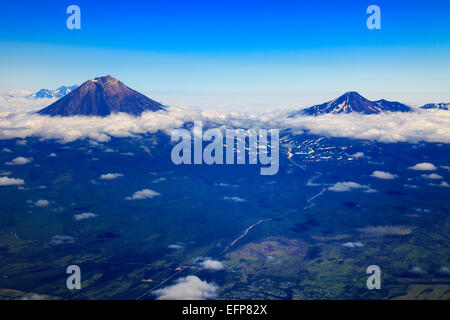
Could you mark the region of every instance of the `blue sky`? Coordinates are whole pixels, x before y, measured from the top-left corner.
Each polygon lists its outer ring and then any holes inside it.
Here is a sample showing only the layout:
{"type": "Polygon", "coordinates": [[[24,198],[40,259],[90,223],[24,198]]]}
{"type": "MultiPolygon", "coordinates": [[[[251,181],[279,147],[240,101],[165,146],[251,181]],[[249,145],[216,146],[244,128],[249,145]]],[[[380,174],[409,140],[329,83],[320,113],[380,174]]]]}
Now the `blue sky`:
{"type": "Polygon", "coordinates": [[[450,4],[449,0],[419,1],[358,1],[352,0],[330,1],[236,1],[232,0],[186,1],[82,1],[1,1],[0,6],[0,91],[24,89],[54,88],[62,84],[79,84],[88,79],[101,75],[111,74],[131,87],[167,104],[223,109],[263,109],[277,107],[305,106],[331,99],[346,91],[355,90],[371,99],[384,98],[415,104],[430,102],[450,101],[450,4]],[[75,3],[81,7],[81,30],[67,30],[66,25],[66,7],[75,3]],[[381,9],[381,30],[369,30],[366,26],[366,7],[376,3],[381,9]]]}

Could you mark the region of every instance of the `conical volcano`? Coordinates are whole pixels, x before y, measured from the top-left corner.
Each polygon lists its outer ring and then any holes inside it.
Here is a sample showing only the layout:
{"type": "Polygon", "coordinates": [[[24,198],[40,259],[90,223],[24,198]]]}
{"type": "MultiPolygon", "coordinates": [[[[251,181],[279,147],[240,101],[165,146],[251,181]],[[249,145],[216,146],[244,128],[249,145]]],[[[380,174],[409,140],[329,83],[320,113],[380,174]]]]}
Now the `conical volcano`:
{"type": "Polygon", "coordinates": [[[77,115],[105,117],[113,113],[117,113],[121,112],[130,114],[134,116],[138,116],[143,112],[148,110],[153,111],[164,110],[164,106],[140,93],[128,87],[118,80],[110,76],[100,77],[87,81],[76,89],[47,107],[39,111],[39,114],[55,116],[75,116],[77,115]]]}
{"type": "Polygon", "coordinates": [[[356,92],[352,91],[346,93],[334,100],[318,105],[313,106],[303,110],[296,112],[290,116],[295,116],[299,114],[314,115],[326,114],[333,113],[331,114],[342,113],[353,113],[353,112],[365,114],[376,114],[384,112],[409,112],[413,110],[410,107],[402,103],[389,101],[383,99],[375,101],[368,100],[356,92]]]}

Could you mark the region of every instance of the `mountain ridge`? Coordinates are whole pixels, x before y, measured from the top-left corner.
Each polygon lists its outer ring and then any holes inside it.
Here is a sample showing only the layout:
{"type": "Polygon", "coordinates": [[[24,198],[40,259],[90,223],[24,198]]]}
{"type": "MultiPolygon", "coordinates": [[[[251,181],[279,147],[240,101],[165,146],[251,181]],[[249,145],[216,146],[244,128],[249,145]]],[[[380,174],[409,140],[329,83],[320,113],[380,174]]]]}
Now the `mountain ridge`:
{"type": "Polygon", "coordinates": [[[78,87],[77,85],[69,86],[65,86],[63,85],[54,90],[48,89],[41,89],[38,91],[34,93],[27,96],[27,98],[33,98],[37,99],[44,98],[60,98],[68,94],[74,90],[78,87]]]}
{"type": "Polygon", "coordinates": [[[450,103],[430,103],[425,105],[419,108],[423,109],[429,109],[446,110],[450,110],[450,103]]]}

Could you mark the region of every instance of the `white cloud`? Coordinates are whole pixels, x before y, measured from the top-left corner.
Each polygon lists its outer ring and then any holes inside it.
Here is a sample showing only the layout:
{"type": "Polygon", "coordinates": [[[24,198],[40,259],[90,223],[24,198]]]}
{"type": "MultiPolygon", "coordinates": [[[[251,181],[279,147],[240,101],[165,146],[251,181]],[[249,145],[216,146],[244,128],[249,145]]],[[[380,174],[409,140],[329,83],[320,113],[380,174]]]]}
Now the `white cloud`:
{"type": "Polygon", "coordinates": [[[231,201],[236,202],[245,202],[246,200],[242,198],[235,196],[230,197],[226,196],[222,199],[231,201]]]}
{"type": "Polygon", "coordinates": [[[219,183],[214,183],[215,186],[224,187],[239,187],[239,185],[233,185],[226,183],[221,182],[219,183]]]}
{"type": "Polygon", "coordinates": [[[88,212],[84,212],[86,213],[76,214],[74,215],[74,219],[77,221],[98,217],[98,215],[93,213],[88,212]]]}
{"type": "Polygon", "coordinates": [[[105,174],[102,174],[100,177],[100,179],[105,180],[111,180],[116,179],[123,176],[123,174],[119,173],[109,173],[105,174]]]}
{"type": "Polygon", "coordinates": [[[8,148],[4,148],[3,147],[2,152],[10,153],[13,151],[8,148]]]}
{"type": "Polygon", "coordinates": [[[134,193],[131,197],[127,197],[126,200],[137,200],[150,199],[156,196],[161,196],[161,194],[153,190],[148,189],[144,189],[134,193]]]}
{"type": "Polygon", "coordinates": [[[363,158],[365,156],[363,152],[356,152],[355,154],[351,155],[351,157],[356,159],[363,158]]]}
{"type": "Polygon", "coordinates": [[[436,184],[432,183],[429,184],[430,186],[443,187],[447,188],[450,187],[450,186],[446,181],[442,181],[440,184],[436,184]]]}
{"type": "Polygon", "coordinates": [[[408,168],[408,169],[418,171],[432,171],[437,170],[437,169],[435,165],[431,163],[423,162],[424,163],[419,163],[413,166],[408,168]]]}
{"type": "MultiPolygon", "coordinates": [[[[395,142],[408,142],[415,143],[423,141],[432,142],[450,143],[450,112],[446,111],[424,110],[408,113],[385,113],[373,115],[365,115],[356,113],[344,114],[328,114],[315,117],[311,116],[301,116],[294,118],[287,118],[288,113],[278,111],[261,115],[233,112],[227,113],[216,111],[198,111],[173,107],[169,107],[166,112],[145,112],[139,117],[135,117],[125,114],[114,114],[104,118],[79,116],[71,117],[55,117],[43,116],[29,112],[30,108],[21,107],[21,102],[14,106],[11,101],[6,102],[6,107],[2,108],[0,100],[0,139],[25,138],[33,136],[45,139],[55,139],[65,142],[86,138],[100,142],[109,141],[111,137],[130,137],[144,133],[154,133],[160,130],[168,133],[172,129],[181,127],[185,122],[196,120],[210,121],[227,127],[254,128],[260,127],[267,128],[292,128],[294,133],[301,133],[305,131],[315,134],[327,136],[374,140],[390,143],[395,142]]],[[[33,109],[37,110],[47,103],[33,109]]]]}
{"type": "Polygon", "coordinates": [[[6,177],[0,177],[0,186],[5,186],[18,185],[22,185],[24,184],[24,180],[23,179],[19,179],[6,177]]]}
{"type": "Polygon", "coordinates": [[[49,205],[49,201],[44,199],[41,199],[37,201],[33,204],[37,207],[47,207],[49,205]]]}
{"type": "Polygon", "coordinates": [[[392,180],[396,178],[397,176],[397,175],[392,174],[388,172],[380,171],[374,171],[371,175],[371,177],[374,177],[379,179],[388,180],[392,180]]]}
{"type": "Polygon", "coordinates": [[[355,182],[337,182],[332,186],[328,188],[329,190],[337,192],[345,192],[350,191],[356,189],[370,189],[368,186],[359,184],[355,182]]]}
{"type": "Polygon", "coordinates": [[[417,274],[425,274],[426,272],[422,269],[420,267],[414,266],[411,270],[412,273],[417,274]]]}
{"type": "Polygon", "coordinates": [[[402,185],[407,188],[414,189],[418,189],[420,188],[416,185],[406,184],[402,185]]]}
{"type": "Polygon", "coordinates": [[[450,269],[448,267],[442,266],[438,271],[439,273],[444,274],[450,274],[450,269]]]}
{"type": "MultiPolygon", "coordinates": [[[[39,137],[45,139],[55,139],[62,142],[71,142],[80,139],[90,139],[99,142],[105,142],[109,141],[111,137],[131,137],[145,133],[156,133],[159,129],[168,133],[173,129],[181,127],[186,122],[202,118],[201,113],[192,111],[175,108],[169,108],[167,113],[163,111],[155,112],[145,112],[139,117],[134,117],[125,113],[115,114],[105,117],[87,117],[83,116],[65,117],[56,117],[44,116],[34,113],[24,112],[20,113],[4,112],[0,112],[0,139],[25,138],[33,136],[39,137]]],[[[124,153],[126,156],[130,153],[124,153]]]]}
{"type": "Polygon", "coordinates": [[[440,167],[450,172],[450,166],[442,166],[440,167]]]}
{"type": "Polygon", "coordinates": [[[301,116],[294,118],[279,120],[284,126],[299,130],[307,130],[314,134],[338,137],[344,137],[373,140],[390,143],[395,142],[408,142],[415,143],[423,141],[430,142],[435,142],[450,143],[450,112],[446,111],[434,112],[430,110],[419,110],[419,111],[407,113],[384,113],[372,115],[367,115],[355,113],[343,114],[327,114],[316,117],[310,116],[301,116]]]}
{"type": "Polygon", "coordinates": [[[17,165],[24,165],[32,162],[33,160],[32,158],[28,158],[22,157],[21,156],[5,163],[7,165],[12,165],[10,166],[17,165]]]}
{"type": "Polygon", "coordinates": [[[27,143],[27,141],[23,139],[22,140],[18,140],[17,139],[16,144],[20,146],[25,146],[27,143]]]}
{"type": "Polygon", "coordinates": [[[177,279],[173,285],[160,289],[154,291],[154,295],[156,296],[158,300],[200,300],[211,299],[216,297],[218,288],[215,284],[211,284],[207,282],[202,280],[196,276],[191,275],[186,277],[177,279]]]}
{"type": "Polygon", "coordinates": [[[56,235],[52,237],[50,241],[50,244],[55,245],[59,245],[69,243],[73,243],[75,239],[71,236],[61,235],[56,235]]]}
{"type": "Polygon", "coordinates": [[[56,101],[54,98],[50,99],[46,98],[38,99],[30,99],[26,98],[27,95],[32,93],[25,93],[26,91],[21,92],[11,92],[0,94],[0,113],[5,112],[16,112],[19,110],[22,112],[27,112],[40,109],[56,101]]]}
{"type": "Polygon", "coordinates": [[[183,243],[178,242],[180,243],[171,244],[167,247],[170,249],[179,250],[179,249],[183,249],[185,246],[185,244],[183,243]]]}
{"type": "Polygon", "coordinates": [[[346,242],[341,245],[345,247],[352,248],[362,247],[365,245],[360,242],[346,242]]]}
{"type": "Polygon", "coordinates": [[[430,179],[435,180],[443,179],[443,177],[435,173],[431,173],[433,174],[422,174],[421,176],[426,179],[430,179]]]}
{"type": "Polygon", "coordinates": [[[209,259],[205,259],[200,263],[200,267],[207,270],[217,271],[218,270],[223,270],[224,268],[224,266],[222,262],[215,260],[209,259]]]}

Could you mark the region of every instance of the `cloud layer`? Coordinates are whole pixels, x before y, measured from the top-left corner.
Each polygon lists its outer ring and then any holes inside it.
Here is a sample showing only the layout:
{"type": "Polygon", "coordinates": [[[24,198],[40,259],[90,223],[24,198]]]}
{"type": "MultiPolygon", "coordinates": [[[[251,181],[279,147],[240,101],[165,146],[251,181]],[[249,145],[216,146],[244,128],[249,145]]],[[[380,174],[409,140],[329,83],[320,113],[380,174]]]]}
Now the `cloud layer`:
{"type": "Polygon", "coordinates": [[[197,120],[210,121],[222,126],[242,128],[292,128],[295,133],[301,133],[305,131],[315,134],[327,136],[375,140],[382,142],[411,142],[415,143],[420,141],[450,143],[450,112],[443,110],[421,110],[409,113],[387,113],[371,115],[364,115],[355,113],[347,114],[327,114],[316,117],[303,115],[293,118],[287,118],[287,112],[275,112],[259,115],[233,112],[227,113],[216,111],[197,111],[174,107],[169,107],[167,112],[144,112],[141,117],[133,117],[126,114],[115,114],[104,118],[79,116],[73,117],[54,117],[42,116],[31,112],[47,105],[51,101],[36,101],[24,98],[8,99],[1,97],[0,102],[0,139],[36,137],[47,139],[55,139],[66,142],[87,138],[102,142],[108,141],[112,137],[128,137],[145,133],[153,133],[159,130],[169,133],[172,129],[181,127],[185,122],[197,120]]]}

